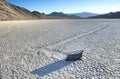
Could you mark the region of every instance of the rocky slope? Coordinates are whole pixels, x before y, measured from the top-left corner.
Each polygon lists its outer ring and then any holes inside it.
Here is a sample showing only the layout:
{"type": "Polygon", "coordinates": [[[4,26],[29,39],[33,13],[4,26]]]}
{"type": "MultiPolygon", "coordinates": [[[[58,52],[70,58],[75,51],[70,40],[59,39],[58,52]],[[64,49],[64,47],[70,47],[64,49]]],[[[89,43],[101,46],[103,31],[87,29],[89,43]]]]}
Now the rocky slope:
{"type": "Polygon", "coordinates": [[[41,14],[40,13],[36,15],[35,13],[28,10],[24,8],[14,5],[9,3],[4,0],[0,0],[0,20],[19,20],[23,19],[21,20],[26,19],[24,20],[29,19],[38,19],[46,17],[45,16],[41,14]]]}

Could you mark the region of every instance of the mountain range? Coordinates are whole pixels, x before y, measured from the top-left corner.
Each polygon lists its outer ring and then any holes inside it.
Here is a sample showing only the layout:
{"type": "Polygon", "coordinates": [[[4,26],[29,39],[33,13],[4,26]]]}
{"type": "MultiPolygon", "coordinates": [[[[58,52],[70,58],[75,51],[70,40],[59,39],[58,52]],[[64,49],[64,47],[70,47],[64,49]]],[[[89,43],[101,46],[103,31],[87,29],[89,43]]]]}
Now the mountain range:
{"type": "Polygon", "coordinates": [[[65,17],[70,17],[81,18],[82,19],[83,18],[90,19],[88,18],[93,19],[101,18],[106,19],[120,19],[120,11],[116,11],[118,12],[112,12],[104,14],[99,14],[87,12],[78,13],[66,14],[62,13],[64,12],[51,12],[53,13],[46,15],[48,16],[52,16],[65,17]]]}
{"type": "Polygon", "coordinates": [[[120,19],[120,11],[116,12],[112,12],[104,14],[99,14],[87,12],[77,13],[66,14],[62,12],[53,12],[49,14],[39,13],[41,12],[35,11],[32,12],[22,7],[17,6],[10,3],[6,2],[6,0],[0,0],[0,20],[23,20],[38,19],[76,19],[89,18],[93,18],[91,19],[96,18],[104,18],[111,19],[115,18],[119,19],[118,18],[120,19]]]}
{"type": "Polygon", "coordinates": [[[46,15],[46,16],[51,17],[64,18],[76,18],[80,19],[80,17],[73,15],[66,14],[62,12],[53,12],[51,13],[46,15]]]}
{"type": "Polygon", "coordinates": [[[118,12],[112,12],[101,15],[89,17],[90,18],[96,18],[94,19],[99,18],[100,18],[113,19],[120,19],[120,11],[116,11],[118,12]]]}
{"type": "Polygon", "coordinates": [[[1,21],[6,20],[23,20],[38,19],[59,19],[74,18],[80,18],[72,15],[70,16],[67,15],[67,14],[54,12],[49,15],[45,15],[44,13],[41,13],[37,11],[33,11],[33,12],[30,11],[25,8],[17,6],[7,2],[6,0],[0,0],[0,20],[3,20],[1,21]],[[58,14],[55,16],[53,16],[54,14],[58,14]],[[51,14],[52,16],[50,16],[51,14]]]}
{"type": "Polygon", "coordinates": [[[79,13],[73,13],[68,15],[72,15],[77,16],[82,18],[86,18],[99,15],[101,14],[87,12],[83,12],[79,13]]]}

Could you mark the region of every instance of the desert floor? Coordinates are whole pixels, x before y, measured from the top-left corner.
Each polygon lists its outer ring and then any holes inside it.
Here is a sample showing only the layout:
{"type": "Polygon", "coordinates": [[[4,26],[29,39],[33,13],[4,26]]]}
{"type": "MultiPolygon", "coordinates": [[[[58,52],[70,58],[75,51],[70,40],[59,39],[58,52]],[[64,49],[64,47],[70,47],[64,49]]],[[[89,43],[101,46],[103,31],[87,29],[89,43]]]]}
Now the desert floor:
{"type": "Polygon", "coordinates": [[[118,19],[87,19],[83,19],[81,20],[40,20],[18,21],[1,21],[0,24],[0,73],[1,79],[120,79],[120,20],[118,19]],[[86,57],[86,59],[75,61],[68,61],[70,62],[65,61],[66,56],[71,53],[75,53],[80,51],[84,49],[84,53],[83,53],[86,57]]]}

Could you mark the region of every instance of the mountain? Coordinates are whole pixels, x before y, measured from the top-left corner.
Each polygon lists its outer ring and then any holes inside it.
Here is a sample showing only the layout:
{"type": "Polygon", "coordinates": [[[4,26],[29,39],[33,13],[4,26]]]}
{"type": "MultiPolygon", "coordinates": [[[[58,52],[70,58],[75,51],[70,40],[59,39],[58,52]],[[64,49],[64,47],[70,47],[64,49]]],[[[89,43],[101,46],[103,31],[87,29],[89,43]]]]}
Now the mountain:
{"type": "Polygon", "coordinates": [[[47,15],[48,16],[55,16],[64,17],[68,17],[68,15],[63,13],[64,12],[53,12],[47,15]]]}
{"type": "Polygon", "coordinates": [[[120,11],[116,12],[112,12],[105,14],[92,17],[88,17],[91,18],[100,18],[113,19],[118,19],[116,18],[120,19],[120,11]]]}
{"type": "Polygon", "coordinates": [[[41,13],[37,11],[33,11],[32,13],[36,16],[40,18],[47,18],[44,13],[41,13]]]}
{"type": "Polygon", "coordinates": [[[85,12],[81,12],[83,13],[78,13],[68,14],[71,15],[77,16],[83,18],[87,18],[92,16],[96,16],[100,14],[95,13],[85,12]]]}
{"type": "Polygon", "coordinates": [[[14,5],[9,3],[4,0],[0,0],[0,20],[19,20],[23,19],[21,20],[26,19],[24,20],[29,19],[38,19],[46,17],[45,16],[39,13],[40,14],[36,14],[36,12],[32,12],[24,8],[14,5]]]}
{"type": "Polygon", "coordinates": [[[64,14],[63,12],[62,12],[51,12],[53,13],[47,14],[48,17],[59,18],[81,18],[73,15],[64,14]]]}

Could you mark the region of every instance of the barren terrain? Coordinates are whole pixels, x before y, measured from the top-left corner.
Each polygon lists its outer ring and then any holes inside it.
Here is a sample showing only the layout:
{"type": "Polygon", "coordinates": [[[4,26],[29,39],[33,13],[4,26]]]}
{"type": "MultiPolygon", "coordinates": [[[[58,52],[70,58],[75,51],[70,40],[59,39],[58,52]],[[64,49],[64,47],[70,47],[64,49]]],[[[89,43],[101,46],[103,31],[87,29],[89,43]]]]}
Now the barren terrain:
{"type": "Polygon", "coordinates": [[[86,20],[87,19],[84,19],[80,20],[40,20],[18,21],[1,21],[0,24],[0,75],[1,79],[120,79],[120,20],[114,19],[108,19],[110,20],[104,19],[93,19],[95,20],[90,19],[86,20]],[[67,54],[82,51],[80,50],[84,50],[84,55],[88,56],[87,57],[86,59],[77,61],[73,61],[69,62],[65,61],[67,54]]]}

